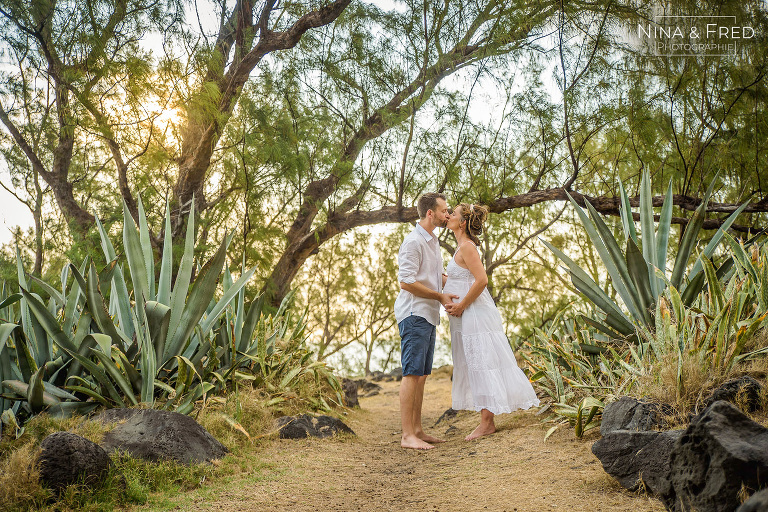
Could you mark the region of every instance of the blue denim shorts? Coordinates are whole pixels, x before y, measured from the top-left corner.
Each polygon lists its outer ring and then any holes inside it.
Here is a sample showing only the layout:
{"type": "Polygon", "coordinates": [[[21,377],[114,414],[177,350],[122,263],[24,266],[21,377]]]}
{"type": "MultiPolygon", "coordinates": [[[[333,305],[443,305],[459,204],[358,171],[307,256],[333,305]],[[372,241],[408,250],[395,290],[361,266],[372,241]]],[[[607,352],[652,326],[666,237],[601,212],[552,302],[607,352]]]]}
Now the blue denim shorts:
{"type": "Polygon", "coordinates": [[[402,320],[398,325],[401,338],[401,361],[404,375],[422,376],[431,374],[436,338],[436,327],[420,316],[412,315],[402,320]]]}

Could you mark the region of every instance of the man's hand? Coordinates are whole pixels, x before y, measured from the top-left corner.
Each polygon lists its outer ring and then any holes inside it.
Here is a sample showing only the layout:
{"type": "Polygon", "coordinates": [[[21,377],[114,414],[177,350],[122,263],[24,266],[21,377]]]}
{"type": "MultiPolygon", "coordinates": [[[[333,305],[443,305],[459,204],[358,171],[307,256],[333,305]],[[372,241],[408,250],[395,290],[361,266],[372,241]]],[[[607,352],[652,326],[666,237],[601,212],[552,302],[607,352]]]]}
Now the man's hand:
{"type": "Polygon", "coordinates": [[[440,303],[444,305],[445,306],[449,304],[453,304],[453,299],[459,297],[458,295],[445,293],[440,293],[440,303]]]}

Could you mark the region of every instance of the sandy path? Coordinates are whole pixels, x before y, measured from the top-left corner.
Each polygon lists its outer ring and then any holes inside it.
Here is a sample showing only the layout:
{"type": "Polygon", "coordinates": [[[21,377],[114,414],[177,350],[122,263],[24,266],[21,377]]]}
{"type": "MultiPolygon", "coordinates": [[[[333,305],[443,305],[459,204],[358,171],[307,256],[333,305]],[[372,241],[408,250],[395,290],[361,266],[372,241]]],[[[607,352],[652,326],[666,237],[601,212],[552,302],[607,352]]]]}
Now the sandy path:
{"type": "Polygon", "coordinates": [[[266,465],[250,475],[248,470],[218,483],[211,482],[185,496],[185,504],[176,503],[174,508],[219,511],[310,511],[405,510],[470,512],[478,510],[501,511],[585,510],[596,511],[664,511],[659,501],[626,492],[605,474],[596,458],[590,452],[591,440],[576,440],[571,430],[563,429],[544,443],[543,438],[546,429],[531,412],[521,412],[497,417],[497,434],[471,442],[464,442],[462,438],[474,428],[478,414],[467,412],[431,428],[444,411],[450,407],[450,379],[434,377],[428,380],[425,396],[424,417],[427,430],[448,440],[433,450],[424,452],[400,449],[399,443],[398,382],[385,382],[379,395],[361,399],[361,410],[352,411],[345,420],[357,433],[357,438],[295,441],[275,440],[258,449],[257,458],[266,465]]]}

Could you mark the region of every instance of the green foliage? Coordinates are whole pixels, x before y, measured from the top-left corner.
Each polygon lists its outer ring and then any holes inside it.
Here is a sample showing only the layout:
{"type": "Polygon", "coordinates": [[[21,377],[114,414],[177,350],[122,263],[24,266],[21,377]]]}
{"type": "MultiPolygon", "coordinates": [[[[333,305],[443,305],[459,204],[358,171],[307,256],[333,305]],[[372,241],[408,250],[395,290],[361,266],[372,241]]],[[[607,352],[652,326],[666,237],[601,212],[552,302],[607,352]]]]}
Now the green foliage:
{"type": "MultiPolygon", "coordinates": [[[[138,227],[125,207],[122,250],[127,260],[127,274],[104,227],[98,222],[102,249],[109,264],[100,271],[87,259],[79,269],[71,264],[63,268],[60,291],[38,278],[31,278],[49,297],[48,306],[38,294],[28,291],[30,284],[19,257],[18,272],[21,294],[11,295],[0,303],[0,313],[18,305],[21,321],[0,324],[0,376],[8,394],[3,395],[8,424],[43,411],[59,416],[87,412],[100,405],[111,407],[143,406],[168,409],[187,414],[194,410],[196,402],[241,380],[253,380],[275,392],[288,392],[307,376],[331,389],[332,401],[340,405],[340,385],[326,365],[311,362],[312,353],[303,348],[304,318],[293,320],[290,294],[275,315],[263,315],[263,298],[246,304],[244,287],[255,271],[242,266],[239,278],[235,281],[225,264],[227,247],[232,237],[225,237],[210,260],[197,268],[194,277],[194,215],[189,216],[183,253],[172,285],[174,269],[172,239],[166,238],[157,268],[143,208],[140,201],[138,227]],[[285,342],[281,351],[275,347],[285,342]]],[[[331,407],[321,392],[312,406],[326,411],[331,407]]],[[[166,232],[170,232],[170,208],[166,209],[166,232]]]]}
{"type": "MultiPolygon", "coordinates": [[[[547,419],[560,422],[550,429],[547,436],[564,424],[572,425],[577,436],[598,425],[603,405],[619,395],[655,396],[677,407],[677,413],[683,417],[705,395],[704,388],[742,372],[747,362],[768,355],[768,347],[757,341],[765,330],[768,309],[768,244],[753,244],[748,252],[740,242],[724,234],[734,265],[726,272],[718,273],[707,256],[700,257],[704,289],[687,305],[676,287],[668,283],[656,302],[651,325],[636,323],[637,342],[620,341],[605,335],[595,322],[583,316],[574,320],[558,318],[546,333],[539,331],[530,348],[529,360],[534,370],[532,380],[550,396],[553,415],[547,419]]],[[[663,279],[664,275],[658,270],[657,276],[663,279]]]]}
{"type": "Polygon", "coordinates": [[[682,299],[688,306],[697,296],[703,284],[701,276],[703,260],[711,257],[729,227],[746,206],[746,202],[729,216],[704,249],[687,276],[685,272],[703,224],[707,205],[717,178],[713,179],[699,207],[689,221],[676,256],[670,280],[666,276],[668,248],[672,214],[672,182],[668,188],[657,227],[655,227],[650,181],[646,171],[643,176],[640,188],[640,201],[641,239],[637,234],[627,194],[621,184],[621,205],[620,209],[626,247],[623,253],[618,242],[591,204],[586,202],[588,214],[570,198],[607,271],[611,285],[620,298],[629,315],[578,265],[561,251],[545,240],[544,244],[566,264],[574,286],[601,310],[605,313],[605,323],[590,321],[599,330],[615,338],[635,336],[635,325],[649,326],[653,324],[653,312],[668,283],[677,289],[684,285],[682,299]]]}
{"type": "Polygon", "coordinates": [[[588,323],[578,324],[583,318],[576,320],[564,318],[564,309],[545,332],[537,329],[533,341],[527,345],[524,353],[533,371],[530,380],[549,396],[551,402],[545,407],[553,412],[545,421],[555,420],[559,422],[546,433],[547,438],[562,425],[570,424],[578,437],[599,425],[605,402],[609,397],[629,391],[634,381],[635,375],[627,361],[635,354],[633,347],[628,347],[620,353],[613,347],[606,348],[595,344],[595,340],[605,338],[588,323]]]}

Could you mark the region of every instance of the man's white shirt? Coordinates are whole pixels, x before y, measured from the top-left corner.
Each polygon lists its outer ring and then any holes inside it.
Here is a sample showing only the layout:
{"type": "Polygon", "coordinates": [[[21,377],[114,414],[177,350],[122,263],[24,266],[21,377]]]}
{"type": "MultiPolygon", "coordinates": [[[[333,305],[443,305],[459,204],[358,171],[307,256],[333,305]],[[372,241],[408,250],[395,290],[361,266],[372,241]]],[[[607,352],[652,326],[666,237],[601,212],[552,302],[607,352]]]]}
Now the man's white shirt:
{"type": "MultiPolygon", "coordinates": [[[[444,270],[442,258],[437,237],[430,233],[417,223],[414,230],[405,238],[399,250],[398,257],[398,281],[408,284],[418,282],[431,289],[438,292],[442,290],[442,275],[444,270]]],[[[416,315],[426,319],[431,324],[437,326],[439,322],[441,304],[438,300],[419,297],[401,288],[394,307],[396,319],[398,323],[409,316],[416,315]]]]}

